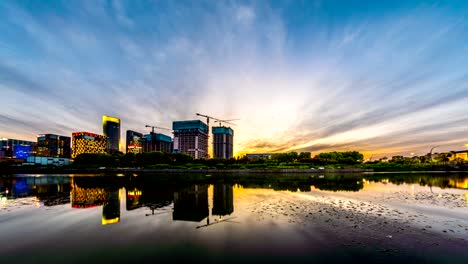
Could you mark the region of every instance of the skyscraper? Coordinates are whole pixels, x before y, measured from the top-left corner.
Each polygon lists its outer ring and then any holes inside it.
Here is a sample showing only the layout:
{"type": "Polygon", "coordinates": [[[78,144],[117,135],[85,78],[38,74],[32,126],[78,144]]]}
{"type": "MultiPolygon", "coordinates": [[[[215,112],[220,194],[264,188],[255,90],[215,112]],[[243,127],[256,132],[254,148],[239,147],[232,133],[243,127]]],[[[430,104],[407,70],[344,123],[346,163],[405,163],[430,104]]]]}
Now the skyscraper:
{"type": "Polygon", "coordinates": [[[72,151],[72,158],[74,158],[78,155],[84,153],[106,153],[106,149],[108,140],[106,136],[96,134],[87,132],[76,132],[72,134],[72,144],[73,142],[72,151]]]}
{"type": "Polygon", "coordinates": [[[51,134],[42,134],[37,136],[36,156],[49,157],[66,158],[70,158],[71,154],[71,150],[70,146],[71,142],[71,138],[69,137],[51,134]]]}
{"type": "Polygon", "coordinates": [[[126,153],[135,153],[135,154],[144,152],[143,151],[143,134],[135,131],[130,130],[126,130],[126,153]]]}
{"type": "Polygon", "coordinates": [[[213,148],[214,158],[224,159],[228,159],[233,157],[233,135],[234,133],[232,129],[228,127],[221,126],[219,127],[214,127],[212,128],[213,138],[213,148]]]}
{"type": "Polygon", "coordinates": [[[173,144],[174,152],[178,153],[182,153],[190,155],[196,159],[203,158],[208,158],[208,126],[203,122],[199,120],[190,120],[188,121],[174,121],[173,124],[174,142],[173,144]]]}
{"type": "Polygon", "coordinates": [[[107,147],[106,149],[107,153],[111,154],[115,152],[120,151],[120,119],[115,117],[108,116],[104,116],[102,117],[103,129],[103,135],[107,137],[108,138],[107,147]]]}

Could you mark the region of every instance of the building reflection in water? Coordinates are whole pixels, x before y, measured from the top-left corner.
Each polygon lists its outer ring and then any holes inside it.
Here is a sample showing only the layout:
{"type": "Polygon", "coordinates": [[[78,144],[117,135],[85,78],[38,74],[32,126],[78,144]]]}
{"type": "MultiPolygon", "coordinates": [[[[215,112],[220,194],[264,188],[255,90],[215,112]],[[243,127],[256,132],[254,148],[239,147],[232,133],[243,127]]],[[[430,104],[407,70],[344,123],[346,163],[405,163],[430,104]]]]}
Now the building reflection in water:
{"type": "Polygon", "coordinates": [[[75,180],[72,183],[71,200],[71,204],[72,208],[87,208],[94,207],[102,205],[106,202],[107,198],[107,192],[104,188],[94,187],[79,187],[75,180]]]}
{"type": "Polygon", "coordinates": [[[134,190],[126,190],[126,210],[128,211],[136,209],[141,207],[144,205],[141,203],[141,199],[142,191],[136,188],[132,189],[134,190]]]}
{"type": "Polygon", "coordinates": [[[107,192],[107,199],[103,206],[102,217],[102,225],[114,224],[120,222],[120,194],[119,189],[115,189],[107,192]]]}
{"type": "Polygon", "coordinates": [[[209,214],[208,195],[208,185],[204,184],[205,185],[194,185],[188,188],[178,191],[174,192],[174,201],[173,220],[176,221],[178,220],[183,221],[199,222],[206,218],[209,214]]]}
{"type": "Polygon", "coordinates": [[[36,196],[38,202],[42,205],[47,206],[51,206],[70,203],[70,191],[71,189],[69,177],[49,177],[45,176],[43,177],[21,177],[0,179],[0,196],[4,196],[9,199],[13,198],[14,199],[18,198],[36,196]]]}
{"type": "Polygon", "coordinates": [[[72,179],[71,200],[71,204],[72,208],[89,208],[103,205],[102,214],[102,225],[105,225],[117,223],[120,221],[120,194],[119,189],[115,187],[113,188],[109,187],[109,188],[98,187],[88,186],[85,181],[82,182],[83,186],[80,186],[80,181],[77,179],[72,179]]]}
{"type": "Polygon", "coordinates": [[[222,184],[215,184],[214,186],[213,197],[213,202],[212,215],[224,216],[229,215],[234,212],[234,196],[233,187],[232,185],[222,184]]]}
{"type": "MultiPolygon", "coordinates": [[[[172,204],[173,200],[174,192],[173,188],[167,185],[150,185],[149,184],[141,186],[141,196],[138,203],[138,207],[145,206],[151,210],[151,214],[146,214],[147,216],[151,215],[155,215],[155,210],[161,209],[166,207],[172,204]]],[[[128,204],[127,207],[128,209],[128,204]]],[[[163,212],[166,213],[168,212],[163,212]]]]}
{"type": "Polygon", "coordinates": [[[451,179],[449,182],[449,186],[454,187],[460,189],[468,189],[468,178],[464,178],[466,179],[451,179]]]}

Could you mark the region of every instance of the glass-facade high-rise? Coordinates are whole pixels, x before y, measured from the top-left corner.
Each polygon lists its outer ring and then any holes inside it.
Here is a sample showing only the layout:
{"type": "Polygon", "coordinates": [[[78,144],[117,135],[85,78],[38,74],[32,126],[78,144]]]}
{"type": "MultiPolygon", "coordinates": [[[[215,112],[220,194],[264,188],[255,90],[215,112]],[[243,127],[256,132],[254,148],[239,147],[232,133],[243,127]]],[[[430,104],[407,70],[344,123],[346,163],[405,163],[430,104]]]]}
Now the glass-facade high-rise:
{"type": "Polygon", "coordinates": [[[214,127],[212,128],[213,138],[213,146],[214,158],[223,159],[228,159],[233,157],[233,140],[234,132],[232,129],[228,127],[221,126],[219,127],[214,127]]]}
{"type": "Polygon", "coordinates": [[[115,117],[108,116],[104,116],[102,117],[103,129],[103,135],[107,137],[108,138],[107,147],[107,153],[111,153],[110,154],[115,152],[120,151],[120,119],[115,117]]]}
{"type": "Polygon", "coordinates": [[[37,136],[36,156],[48,157],[67,158],[71,158],[71,138],[69,137],[51,134],[43,134],[37,136]]]}

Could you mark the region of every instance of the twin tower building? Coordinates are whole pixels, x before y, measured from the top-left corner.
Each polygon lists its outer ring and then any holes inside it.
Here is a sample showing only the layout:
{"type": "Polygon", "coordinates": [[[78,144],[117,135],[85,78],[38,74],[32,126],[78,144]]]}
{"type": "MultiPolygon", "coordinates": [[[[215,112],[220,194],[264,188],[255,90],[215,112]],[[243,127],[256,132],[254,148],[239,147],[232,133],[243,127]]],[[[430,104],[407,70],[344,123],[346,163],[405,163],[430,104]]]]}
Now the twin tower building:
{"type": "MultiPolygon", "coordinates": [[[[187,154],[196,159],[203,158],[209,158],[208,150],[209,138],[209,126],[200,120],[190,120],[186,121],[174,121],[172,128],[174,136],[173,138],[167,135],[153,132],[146,134],[130,130],[126,130],[126,152],[137,153],[156,151],[160,151],[170,153],[182,153],[187,154]]],[[[102,120],[103,128],[103,135],[86,132],[76,132],[72,134],[72,158],[83,153],[113,153],[121,150],[120,131],[121,123],[119,118],[108,116],[103,116],[102,120]]],[[[212,127],[213,143],[213,158],[229,159],[233,157],[233,141],[234,131],[229,127],[222,126],[212,127]]]]}

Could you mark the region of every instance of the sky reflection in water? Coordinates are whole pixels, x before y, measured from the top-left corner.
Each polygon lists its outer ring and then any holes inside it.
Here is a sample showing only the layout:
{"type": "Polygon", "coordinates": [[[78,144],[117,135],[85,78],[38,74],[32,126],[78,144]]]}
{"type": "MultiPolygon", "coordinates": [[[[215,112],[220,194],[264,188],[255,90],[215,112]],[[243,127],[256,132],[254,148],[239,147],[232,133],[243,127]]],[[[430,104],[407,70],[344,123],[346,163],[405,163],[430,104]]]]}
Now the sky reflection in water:
{"type": "MultiPolygon", "coordinates": [[[[224,259],[232,254],[255,256],[302,256],[308,260],[321,258],[334,248],[343,246],[336,239],[347,234],[328,233],[339,227],[338,219],[360,219],[355,212],[361,211],[367,218],[361,221],[380,223],[378,217],[384,212],[389,216],[396,210],[384,209],[380,203],[401,205],[401,210],[395,214],[395,226],[410,216],[405,210],[413,206],[432,206],[441,213],[455,214],[467,209],[467,176],[410,175],[396,174],[392,175],[315,175],[282,177],[274,176],[257,176],[239,177],[234,180],[214,176],[209,178],[201,177],[186,182],[167,180],[157,180],[153,177],[82,177],[52,176],[0,178],[0,187],[4,197],[0,203],[0,229],[2,236],[8,238],[9,244],[0,250],[18,260],[28,262],[28,257],[20,255],[23,250],[36,252],[28,256],[49,258],[55,248],[61,252],[55,260],[60,262],[70,253],[76,260],[91,255],[107,255],[112,259],[114,250],[119,249],[123,259],[140,256],[174,257],[175,252],[182,252],[182,256],[202,255],[208,250],[213,261],[213,255],[224,259]],[[52,243],[53,247],[43,248],[43,243],[52,243]],[[325,243],[326,248],[320,248],[321,243],[325,243]],[[79,253],[73,253],[75,248],[79,249],[79,253]]],[[[454,224],[438,229],[437,221],[444,223],[446,219],[434,220],[431,224],[433,230],[452,232],[454,236],[463,239],[468,230],[468,224],[456,215],[450,219],[454,224]]],[[[428,225],[424,215],[412,223],[428,225]]],[[[345,247],[342,258],[351,254],[345,247]]],[[[334,260],[341,261],[341,257],[335,256],[334,260]]]]}

